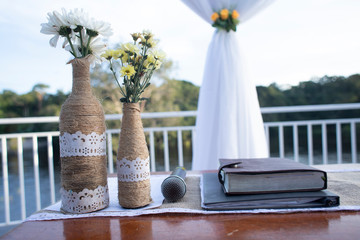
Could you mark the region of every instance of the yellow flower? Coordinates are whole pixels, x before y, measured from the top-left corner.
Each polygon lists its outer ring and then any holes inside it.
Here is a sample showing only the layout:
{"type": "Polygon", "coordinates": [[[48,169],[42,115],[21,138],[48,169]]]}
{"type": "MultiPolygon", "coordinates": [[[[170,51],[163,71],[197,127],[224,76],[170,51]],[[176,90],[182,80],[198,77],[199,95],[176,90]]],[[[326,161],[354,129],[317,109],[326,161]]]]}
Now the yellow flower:
{"type": "Polygon", "coordinates": [[[219,17],[219,14],[216,12],[215,12],[211,15],[211,19],[214,23],[219,17]]]}
{"type": "Polygon", "coordinates": [[[155,64],[155,69],[158,70],[161,66],[162,63],[159,61],[158,60],[155,64]]]}
{"type": "Polygon", "coordinates": [[[120,49],[114,50],[113,50],[109,49],[111,50],[107,50],[100,56],[108,60],[115,59],[115,60],[119,58],[122,55],[126,55],[124,51],[120,49]]]}
{"type": "Polygon", "coordinates": [[[228,19],[229,15],[229,11],[226,9],[222,9],[220,12],[220,16],[222,20],[224,20],[228,19]]]}
{"type": "Polygon", "coordinates": [[[136,72],[133,66],[132,65],[128,65],[126,66],[121,68],[120,73],[121,73],[121,77],[127,76],[129,78],[133,76],[133,74],[134,76],[136,72]]]}
{"type": "Polygon", "coordinates": [[[145,69],[145,71],[146,71],[153,68],[155,61],[156,61],[154,57],[152,56],[154,55],[147,55],[147,57],[143,64],[143,65],[145,69]]]}
{"type": "Polygon", "coordinates": [[[106,50],[105,53],[104,53],[100,56],[106,59],[109,60],[111,60],[113,58],[113,54],[114,50],[106,50]]]}
{"type": "Polygon", "coordinates": [[[150,54],[154,56],[153,57],[157,60],[164,60],[166,56],[165,52],[161,50],[155,49],[153,50],[152,50],[150,54]]]}
{"type": "Polygon", "coordinates": [[[147,57],[147,61],[151,63],[154,63],[156,61],[153,54],[150,53],[147,57]]]}
{"type": "Polygon", "coordinates": [[[165,58],[165,54],[164,53],[159,51],[159,52],[155,53],[158,55],[156,55],[152,53],[148,55],[147,59],[144,64],[145,65],[146,63],[146,68],[155,68],[156,70],[159,69],[162,63],[159,59],[161,59],[165,58]]]}
{"type": "Polygon", "coordinates": [[[159,41],[159,40],[151,38],[150,38],[147,43],[150,48],[152,48],[156,47],[159,41]]]}
{"type": "Polygon", "coordinates": [[[147,60],[145,60],[143,64],[144,69],[143,69],[146,73],[150,67],[150,62],[147,60]]]}
{"type": "Polygon", "coordinates": [[[116,51],[117,55],[117,58],[115,59],[121,58],[121,61],[124,63],[128,61],[128,54],[124,51],[126,50],[121,49],[117,49],[116,51]]]}
{"type": "Polygon", "coordinates": [[[122,50],[127,51],[133,53],[139,53],[139,51],[140,51],[138,47],[132,43],[125,43],[127,44],[123,44],[121,47],[122,50]]]}
{"type": "Polygon", "coordinates": [[[147,40],[153,37],[154,36],[151,32],[150,30],[143,30],[143,34],[142,32],[143,37],[147,40]]]}
{"type": "Polygon", "coordinates": [[[235,19],[237,19],[239,17],[239,13],[235,10],[233,10],[232,14],[232,18],[235,19]]]}
{"type": "Polygon", "coordinates": [[[131,34],[131,35],[134,41],[137,41],[138,39],[139,37],[140,39],[141,33],[135,33],[131,34]]]}
{"type": "Polygon", "coordinates": [[[138,43],[143,44],[145,44],[146,40],[145,39],[141,34],[140,36],[140,42],[138,43]]]}

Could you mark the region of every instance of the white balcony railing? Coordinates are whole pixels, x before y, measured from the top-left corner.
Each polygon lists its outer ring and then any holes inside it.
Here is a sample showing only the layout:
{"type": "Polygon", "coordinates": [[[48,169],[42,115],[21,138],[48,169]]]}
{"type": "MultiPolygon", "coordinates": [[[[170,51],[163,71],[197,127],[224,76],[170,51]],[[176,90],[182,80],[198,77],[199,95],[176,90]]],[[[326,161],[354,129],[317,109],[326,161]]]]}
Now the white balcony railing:
{"type": "MultiPolygon", "coordinates": [[[[0,134],[1,144],[1,155],[2,183],[0,187],[0,227],[10,225],[18,224],[33,212],[59,200],[59,187],[60,183],[58,153],[58,138],[59,132],[53,131],[51,132],[43,132],[0,134]]],[[[279,157],[287,157],[308,164],[325,164],[358,163],[358,140],[360,133],[360,115],[359,118],[291,121],[283,122],[265,122],[264,126],[269,146],[270,156],[279,157]]],[[[149,146],[151,165],[151,171],[170,171],[174,166],[181,165],[191,169],[191,151],[195,130],[195,126],[174,126],[172,127],[153,127],[144,129],[149,146]]],[[[341,104],[261,108],[263,115],[282,113],[289,113],[354,110],[360,109],[360,102],[351,104],[341,104]]],[[[59,117],[29,117],[27,118],[16,118],[0,119],[0,125],[54,123],[58,122],[59,117]]],[[[108,151],[108,173],[114,173],[116,153],[113,149],[118,139],[119,129],[107,129],[108,151]]],[[[196,117],[196,111],[180,112],[143,113],[141,118],[146,119],[184,117],[196,117]]],[[[106,121],[121,119],[121,115],[106,115],[106,121]]]]}

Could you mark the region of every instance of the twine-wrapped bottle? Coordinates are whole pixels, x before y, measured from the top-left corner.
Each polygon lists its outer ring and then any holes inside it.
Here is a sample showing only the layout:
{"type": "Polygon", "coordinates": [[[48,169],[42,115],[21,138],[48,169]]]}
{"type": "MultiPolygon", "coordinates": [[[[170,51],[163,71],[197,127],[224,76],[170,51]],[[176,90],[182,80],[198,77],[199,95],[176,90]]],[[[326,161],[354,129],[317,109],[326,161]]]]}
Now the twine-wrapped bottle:
{"type": "Polygon", "coordinates": [[[61,189],[62,211],[70,213],[84,213],[96,211],[107,207],[109,203],[108,187],[107,181],[105,119],[103,110],[100,103],[92,93],[90,82],[90,74],[89,70],[90,62],[90,56],[83,58],[76,58],[70,62],[73,69],[73,81],[72,92],[68,98],[62,106],[60,116],[60,148],[61,170],[61,189]]]}
{"type": "Polygon", "coordinates": [[[125,208],[139,208],[148,205],[152,200],[150,194],[150,171],[149,154],[144,134],[142,122],[140,116],[140,108],[139,103],[124,103],[123,108],[123,113],[120,137],[117,159],[118,189],[118,194],[119,204],[125,208]]]}

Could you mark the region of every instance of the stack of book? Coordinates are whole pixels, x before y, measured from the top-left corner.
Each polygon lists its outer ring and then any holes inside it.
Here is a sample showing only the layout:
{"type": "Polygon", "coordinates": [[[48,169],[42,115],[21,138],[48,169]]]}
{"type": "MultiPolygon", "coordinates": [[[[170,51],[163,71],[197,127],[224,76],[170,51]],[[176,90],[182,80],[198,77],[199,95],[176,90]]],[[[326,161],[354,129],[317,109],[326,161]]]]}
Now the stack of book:
{"type": "Polygon", "coordinates": [[[287,159],[281,158],[264,158],[260,159],[220,159],[220,167],[218,173],[204,173],[203,175],[201,192],[202,196],[202,208],[210,210],[258,209],[279,208],[297,208],[320,207],[331,207],[339,205],[339,196],[326,190],[327,186],[327,176],[326,172],[304,164],[287,159]]]}

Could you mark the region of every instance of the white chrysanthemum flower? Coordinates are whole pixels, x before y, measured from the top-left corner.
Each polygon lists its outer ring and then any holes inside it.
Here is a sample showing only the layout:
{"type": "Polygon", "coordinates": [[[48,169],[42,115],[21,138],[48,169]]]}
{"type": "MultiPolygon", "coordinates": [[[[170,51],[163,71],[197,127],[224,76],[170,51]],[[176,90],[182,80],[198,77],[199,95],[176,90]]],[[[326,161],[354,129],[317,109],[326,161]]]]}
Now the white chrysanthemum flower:
{"type": "Polygon", "coordinates": [[[48,13],[48,23],[42,23],[41,26],[42,27],[40,31],[41,33],[49,35],[53,35],[55,36],[51,38],[49,42],[52,47],[56,47],[58,40],[60,36],[60,29],[63,27],[67,27],[69,26],[67,22],[61,14],[56,11],[53,11],[53,13],[48,13]]]}
{"type": "Polygon", "coordinates": [[[62,45],[62,49],[63,47],[64,49],[69,42],[67,38],[64,38],[64,41],[62,45]]]}
{"type": "Polygon", "coordinates": [[[64,25],[68,27],[70,27],[71,23],[70,21],[70,17],[69,14],[71,14],[67,12],[65,8],[62,8],[61,18],[64,25]]]}
{"type": "Polygon", "coordinates": [[[100,38],[93,38],[90,42],[90,50],[92,55],[95,56],[96,60],[96,62],[100,62],[102,61],[101,56],[106,50],[107,46],[100,38]]]}
{"type": "Polygon", "coordinates": [[[69,20],[71,24],[70,28],[74,30],[79,26],[81,26],[103,36],[108,37],[112,35],[112,31],[111,26],[110,24],[102,21],[98,21],[93,18],[90,18],[87,12],[86,12],[82,9],[75,9],[72,11],[70,11],[69,16],[69,20]]]}
{"type": "Polygon", "coordinates": [[[87,28],[89,24],[90,20],[90,19],[87,12],[86,12],[82,9],[80,9],[80,10],[76,8],[76,9],[70,11],[68,15],[68,17],[70,24],[71,29],[75,29],[79,26],[81,26],[87,28]]]}
{"type": "Polygon", "coordinates": [[[101,35],[105,37],[109,37],[113,34],[112,31],[111,26],[110,24],[103,21],[97,21],[93,19],[92,18],[90,22],[89,20],[89,24],[86,28],[96,32],[101,35]]]}

